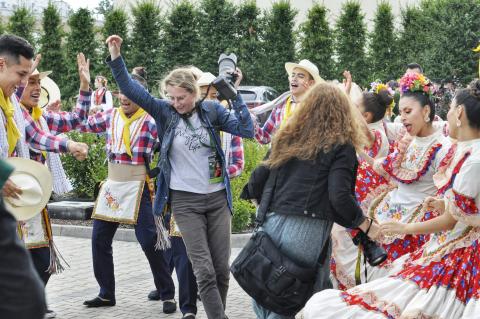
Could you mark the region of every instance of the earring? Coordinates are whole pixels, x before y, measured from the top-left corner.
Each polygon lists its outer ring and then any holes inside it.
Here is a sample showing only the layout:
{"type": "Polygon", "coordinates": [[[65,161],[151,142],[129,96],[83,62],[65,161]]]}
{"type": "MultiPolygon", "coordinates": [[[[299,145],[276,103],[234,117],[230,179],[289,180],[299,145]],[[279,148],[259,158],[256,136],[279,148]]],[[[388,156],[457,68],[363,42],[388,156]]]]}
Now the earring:
{"type": "Polygon", "coordinates": [[[428,115],[426,116],[425,116],[424,120],[426,123],[430,122],[430,119],[428,115]]]}

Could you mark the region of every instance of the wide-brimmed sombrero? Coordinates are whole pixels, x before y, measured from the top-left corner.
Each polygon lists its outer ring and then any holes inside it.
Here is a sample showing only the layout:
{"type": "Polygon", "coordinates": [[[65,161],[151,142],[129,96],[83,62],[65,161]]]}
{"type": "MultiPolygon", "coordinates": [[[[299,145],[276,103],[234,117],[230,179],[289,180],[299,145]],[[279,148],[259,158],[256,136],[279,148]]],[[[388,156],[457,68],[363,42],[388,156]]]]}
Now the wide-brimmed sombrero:
{"type": "Polygon", "coordinates": [[[18,198],[4,197],[5,206],[10,213],[18,220],[24,221],[29,219],[41,212],[46,205],[52,192],[53,183],[51,174],[46,166],[38,162],[28,159],[15,157],[11,157],[5,160],[16,169],[9,177],[11,181],[17,185],[22,191],[18,198]]]}
{"type": "MultiPolygon", "coordinates": [[[[41,81],[41,93],[40,97],[39,106],[43,108],[44,107],[53,102],[57,100],[61,100],[61,95],[60,90],[56,83],[50,78],[47,76],[42,77],[44,78],[40,77],[41,81]]],[[[47,71],[50,72],[47,75],[51,73],[51,71],[47,71]]],[[[47,72],[42,72],[45,73],[47,72]]]]}

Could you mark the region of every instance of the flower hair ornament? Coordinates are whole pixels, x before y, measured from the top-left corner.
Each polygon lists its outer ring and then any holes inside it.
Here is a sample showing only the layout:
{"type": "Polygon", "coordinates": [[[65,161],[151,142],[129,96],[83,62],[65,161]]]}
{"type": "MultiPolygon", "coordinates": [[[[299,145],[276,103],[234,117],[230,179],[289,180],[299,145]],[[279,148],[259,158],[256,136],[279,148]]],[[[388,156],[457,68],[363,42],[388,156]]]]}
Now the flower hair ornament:
{"type": "Polygon", "coordinates": [[[429,98],[433,98],[434,92],[434,88],[430,80],[422,74],[414,73],[407,73],[399,80],[400,90],[401,94],[408,92],[420,92],[426,94],[429,98]]]}
{"type": "MultiPolygon", "coordinates": [[[[389,86],[385,84],[384,84],[380,81],[375,81],[370,83],[371,89],[368,91],[375,94],[379,94],[380,91],[385,90],[388,92],[388,93],[392,98],[394,97],[395,93],[393,89],[389,86]]],[[[392,99],[392,101],[388,107],[388,109],[391,113],[392,112],[395,105],[395,103],[394,99],[392,99]]]]}

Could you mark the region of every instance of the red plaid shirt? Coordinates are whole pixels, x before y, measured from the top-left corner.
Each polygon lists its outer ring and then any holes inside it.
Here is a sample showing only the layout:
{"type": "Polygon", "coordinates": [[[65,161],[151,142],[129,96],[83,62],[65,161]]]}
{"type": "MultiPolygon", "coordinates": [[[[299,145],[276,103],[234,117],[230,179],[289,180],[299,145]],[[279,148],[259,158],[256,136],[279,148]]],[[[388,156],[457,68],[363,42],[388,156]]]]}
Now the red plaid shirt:
{"type": "MultiPolygon", "coordinates": [[[[87,118],[90,105],[91,96],[91,92],[80,91],[77,101],[75,112],[56,112],[50,111],[42,113],[47,124],[51,134],[57,135],[59,134],[68,132],[75,129],[83,123],[87,118]]],[[[45,163],[46,159],[43,153],[30,150],[30,159],[40,162],[45,163]]],[[[41,129],[40,123],[37,120],[36,125],[41,129]]]]}
{"type": "Polygon", "coordinates": [[[25,120],[25,135],[26,141],[32,148],[44,151],[59,153],[62,152],[67,152],[68,150],[67,146],[68,140],[67,138],[62,138],[51,134],[42,130],[35,122],[30,115],[27,110],[23,108],[22,110],[25,120]]]}
{"type": "Polygon", "coordinates": [[[255,137],[258,142],[262,144],[267,144],[271,142],[271,139],[276,131],[281,125],[287,100],[288,99],[284,99],[281,103],[274,107],[268,119],[262,127],[256,121],[254,122],[255,128],[255,137]]]}
{"type": "Polygon", "coordinates": [[[153,147],[158,137],[157,129],[153,118],[147,114],[139,133],[138,138],[131,141],[132,158],[126,153],[117,154],[113,152],[112,145],[112,121],[114,112],[118,112],[115,108],[102,112],[97,112],[95,115],[89,116],[87,122],[79,127],[80,131],[84,132],[101,133],[106,132],[106,144],[107,156],[110,162],[115,163],[138,165],[145,165],[144,155],[151,161],[153,147]]]}
{"type": "Polygon", "coordinates": [[[237,136],[232,135],[230,148],[229,155],[230,160],[228,164],[227,171],[230,178],[238,177],[242,172],[244,168],[244,155],[242,138],[237,136]]]}

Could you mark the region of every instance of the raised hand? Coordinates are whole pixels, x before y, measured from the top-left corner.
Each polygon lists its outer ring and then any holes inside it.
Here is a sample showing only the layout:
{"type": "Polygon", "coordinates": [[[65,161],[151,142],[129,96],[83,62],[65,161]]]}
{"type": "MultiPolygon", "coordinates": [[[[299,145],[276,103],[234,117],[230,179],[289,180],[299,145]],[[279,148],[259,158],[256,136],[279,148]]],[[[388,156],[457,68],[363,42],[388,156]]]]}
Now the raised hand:
{"type": "Polygon", "coordinates": [[[83,53],[79,53],[78,55],[77,53],[77,63],[80,81],[80,90],[85,91],[89,91],[90,77],[90,60],[85,58],[84,54],[83,53]]]}
{"type": "Polygon", "coordinates": [[[32,74],[38,66],[41,60],[41,54],[38,54],[36,55],[31,68],[30,70],[30,74],[32,74]]]}
{"type": "Polygon", "coordinates": [[[109,51],[111,56],[111,59],[114,60],[120,56],[121,54],[121,47],[123,40],[120,36],[116,35],[111,35],[106,39],[106,43],[108,46],[109,51]]]}
{"type": "Polygon", "coordinates": [[[352,77],[350,71],[346,70],[343,73],[344,78],[343,81],[344,88],[347,95],[350,95],[350,93],[352,86],[352,77]]]}
{"type": "Polygon", "coordinates": [[[235,72],[233,73],[237,74],[237,78],[234,84],[235,88],[238,88],[243,78],[243,74],[240,68],[237,67],[235,72]]]}
{"type": "Polygon", "coordinates": [[[56,113],[61,111],[61,102],[60,100],[56,100],[46,106],[46,110],[49,111],[51,111],[56,113]]]}

